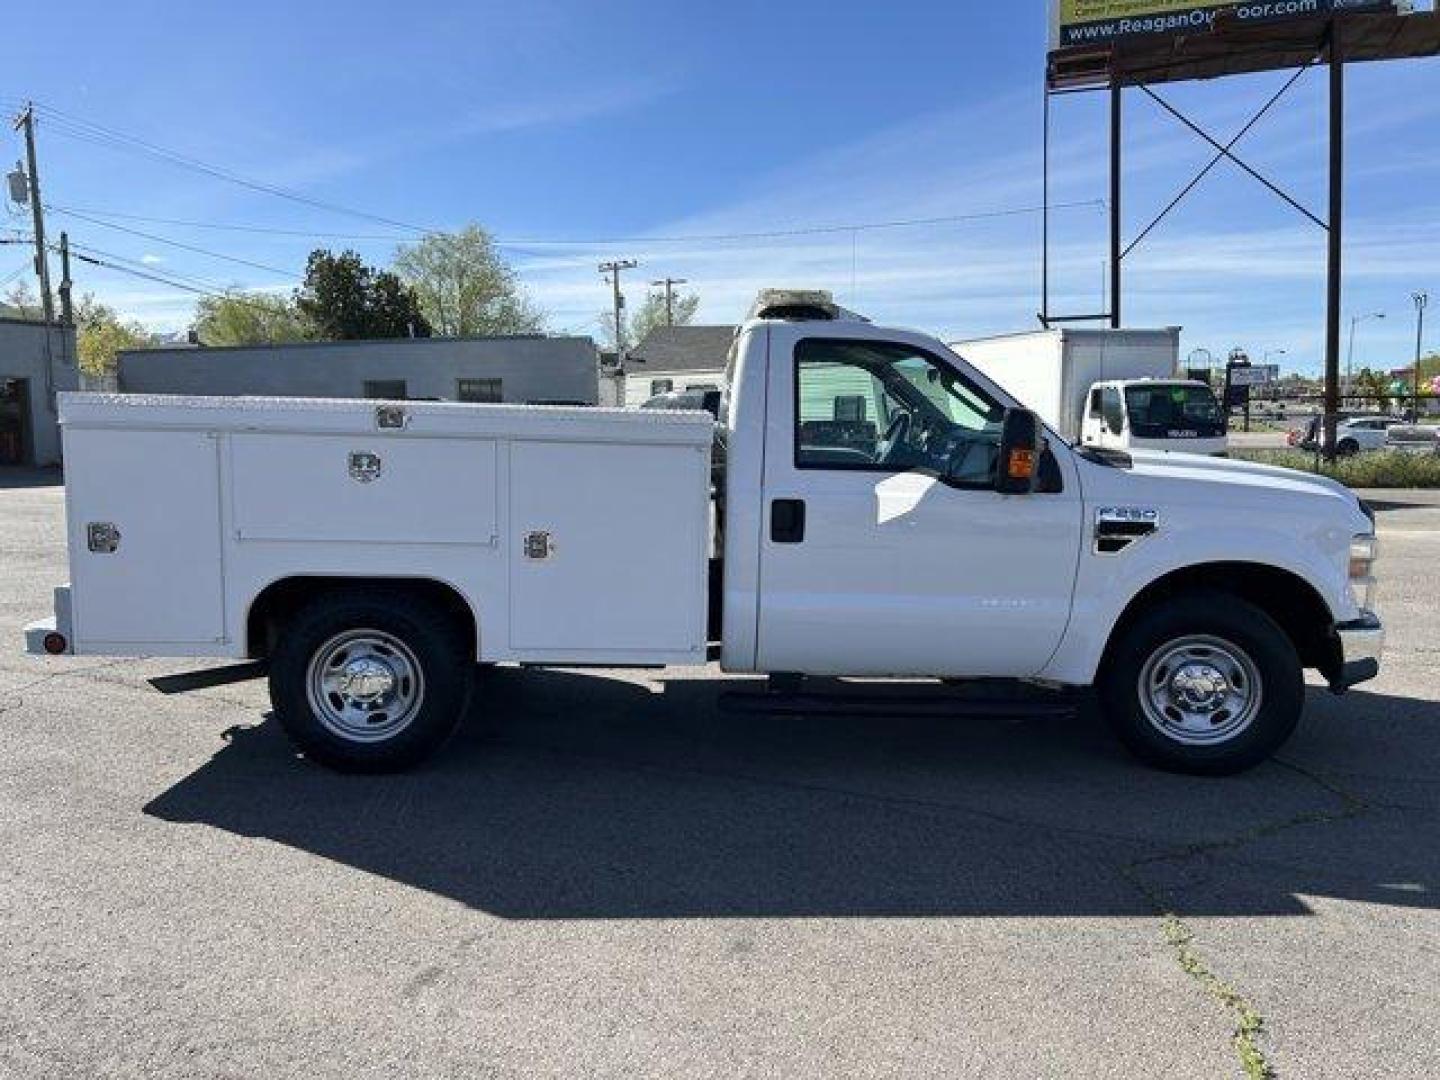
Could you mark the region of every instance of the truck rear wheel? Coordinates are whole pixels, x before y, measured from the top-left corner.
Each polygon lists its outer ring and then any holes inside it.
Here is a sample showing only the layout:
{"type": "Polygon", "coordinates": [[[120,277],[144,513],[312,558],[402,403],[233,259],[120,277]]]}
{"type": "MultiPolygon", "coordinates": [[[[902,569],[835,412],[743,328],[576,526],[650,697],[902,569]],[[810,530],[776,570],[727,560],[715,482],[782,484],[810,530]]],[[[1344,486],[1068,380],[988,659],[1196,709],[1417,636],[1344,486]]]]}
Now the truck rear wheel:
{"type": "Polygon", "coordinates": [[[301,610],[282,628],[270,663],[270,693],[276,716],[295,745],[311,759],[337,770],[362,772],[396,771],[418,763],[448,738],[464,712],[473,673],[466,637],[441,610],[404,594],[355,589],[322,597],[301,610]]]}
{"type": "Polygon", "coordinates": [[[1129,750],[1147,762],[1165,770],[1204,775],[1224,775],[1246,770],[1271,756],[1294,732],[1303,706],[1303,672],[1295,647],[1285,633],[1263,610],[1239,598],[1190,595],[1172,599],[1142,614],[1115,642],[1103,668],[1098,687],[1102,708],[1109,723],[1129,750]]]}

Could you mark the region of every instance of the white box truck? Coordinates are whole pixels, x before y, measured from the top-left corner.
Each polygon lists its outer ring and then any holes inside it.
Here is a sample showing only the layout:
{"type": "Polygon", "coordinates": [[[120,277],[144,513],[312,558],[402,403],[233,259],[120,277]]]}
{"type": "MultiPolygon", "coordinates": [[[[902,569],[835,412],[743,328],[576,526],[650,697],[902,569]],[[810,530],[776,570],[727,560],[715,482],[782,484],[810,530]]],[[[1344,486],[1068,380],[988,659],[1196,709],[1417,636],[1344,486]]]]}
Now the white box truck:
{"type": "MultiPolygon", "coordinates": [[[[1072,448],[1002,387],[931,337],[850,317],[819,294],[767,294],[734,339],[720,430],[728,449],[717,495],[718,560],[709,568],[712,419],[707,413],[424,403],[62,395],[70,582],[57,588],[54,616],[26,628],[27,649],[38,654],[213,656],[246,660],[238,674],[267,673],[276,718],[308,757],[339,768],[377,770],[410,766],[442,743],[468,708],[486,708],[478,664],[648,666],[704,662],[708,614],[724,670],[772,674],[770,688],[742,705],[792,711],[845,710],[858,688],[818,695],[805,676],[1027,681],[1045,688],[1096,686],[1105,715],[1136,754],[1165,768],[1214,774],[1249,767],[1276,750],[1297,724],[1304,699],[1303,668],[1318,669],[1336,692],[1376,675],[1384,632],[1373,611],[1374,517],[1353,493],[1329,479],[1209,457],[1072,448]]],[[[961,698],[955,711],[1013,712],[1017,701],[961,698]]],[[[866,697],[856,707],[873,714],[893,707],[866,697]]]]}
{"type": "Polygon", "coordinates": [[[1154,449],[1218,455],[1226,451],[1226,423],[1223,409],[1208,384],[1179,377],[1179,327],[1159,329],[1054,329],[954,342],[951,347],[1040,416],[1049,425],[1073,443],[1105,449],[1154,449]]]}

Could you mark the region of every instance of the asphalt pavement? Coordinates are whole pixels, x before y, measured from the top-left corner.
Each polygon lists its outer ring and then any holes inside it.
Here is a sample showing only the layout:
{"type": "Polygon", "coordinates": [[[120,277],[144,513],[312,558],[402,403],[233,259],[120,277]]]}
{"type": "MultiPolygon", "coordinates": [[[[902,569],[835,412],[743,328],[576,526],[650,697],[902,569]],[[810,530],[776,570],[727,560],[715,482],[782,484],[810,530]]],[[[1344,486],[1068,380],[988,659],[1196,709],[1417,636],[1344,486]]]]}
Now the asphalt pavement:
{"type": "Polygon", "coordinates": [[[717,672],[491,671],[465,729],[435,762],[402,777],[339,777],[294,756],[268,714],[263,682],[163,697],[145,682],[187,663],[21,656],[19,627],[49,610],[49,589],[64,580],[62,492],[49,477],[0,472],[0,1038],[0,1077],[1243,1077],[1236,1030],[1279,1076],[1307,1078],[1440,1075],[1440,606],[1440,496],[1379,491],[1383,602],[1392,642],[1381,679],[1340,699],[1312,687],[1306,721],[1279,760],[1240,777],[1210,781],[1151,772],[1126,757],[1093,714],[1070,720],[774,719],[717,713],[717,672]]]}

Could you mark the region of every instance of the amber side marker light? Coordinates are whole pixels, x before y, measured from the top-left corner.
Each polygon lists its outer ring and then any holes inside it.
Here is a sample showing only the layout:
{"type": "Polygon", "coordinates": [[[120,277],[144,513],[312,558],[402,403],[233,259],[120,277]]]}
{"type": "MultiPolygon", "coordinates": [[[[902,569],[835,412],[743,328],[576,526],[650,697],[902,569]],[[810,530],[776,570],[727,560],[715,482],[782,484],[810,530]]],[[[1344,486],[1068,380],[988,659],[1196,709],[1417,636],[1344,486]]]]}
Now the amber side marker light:
{"type": "Polygon", "coordinates": [[[1031,478],[1035,473],[1037,457],[1035,451],[1024,449],[1014,449],[1010,451],[1007,466],[1007,474],[1011,479],[1022,480],[1031,478]]]}
{"type": "Polygon", "coordinates": [[[66,652],[68,643],[64,635],[58,632],[53,631],[46,634],[43,639],[43,647],[48,654],[55,655],[60,655],[66,652]]]}

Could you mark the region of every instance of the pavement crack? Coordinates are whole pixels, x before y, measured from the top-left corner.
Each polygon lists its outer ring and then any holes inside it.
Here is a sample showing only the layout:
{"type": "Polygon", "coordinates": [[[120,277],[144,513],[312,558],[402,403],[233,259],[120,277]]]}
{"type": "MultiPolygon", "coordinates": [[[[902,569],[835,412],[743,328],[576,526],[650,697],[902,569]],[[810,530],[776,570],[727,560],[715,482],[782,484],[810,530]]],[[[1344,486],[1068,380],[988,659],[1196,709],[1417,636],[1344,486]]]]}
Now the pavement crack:
{"type": "Polygon", "coordinates": [[[1246,1077],[1250,1080],[1274,1080],[1278,1075],[1259,1043],[1265,1032],[1265,1020],[1238,989],[1215,974],[1194,946],[1194,932],[1175,914],[1165,914],[1162,923],[1163,936],[1182,971],[1199,983],[1207,995],[1229,1012],[1234,1024],[1232,1043],[1246,1077]]]}
{"type": "Polygon", "coordinates": [[[1140,874],[1144,867],[1166,862],[1179,862],[1237,848],[1300,826],[1333,824],[1355,818],[1373,808],[1366,800],[1302,766],[1276,758],[1274,764],[1307,780],[1339,801],[1338,808],[1305,812],[1279,821],[1265,823],[1215,840],[1193,843],[1169,852],[1134,860],[1121,868],[1121,874],[1153,906],[1161,920],[1162,936],[1181,970],[1229,1014],[1233,1023],[1232,1045],[1245,1076],[1251,1080],[1273,1080],[1279,1075],[1260,1044],[1267,1032],[1265,1019],[1236,986],[1217,976],[1195,946],[1195,934],[1155,887],[1145,882],[1140,874]]]}
{"type": "Polygon", "coordinates": [[[93,673],[122,664],[131,662],[132,658],[123,658],[61,671],[54,671],[30,680],[6,691],[7,698],[0,702],[0,716],[16,711],[24,705],[26,692],[57,680],[78,678],[87,679],[93,673]]]}

